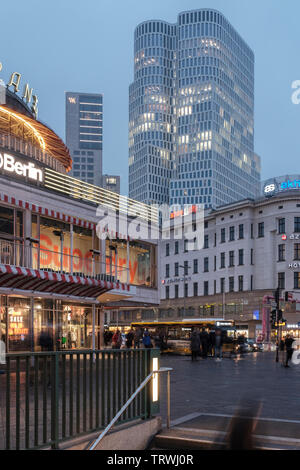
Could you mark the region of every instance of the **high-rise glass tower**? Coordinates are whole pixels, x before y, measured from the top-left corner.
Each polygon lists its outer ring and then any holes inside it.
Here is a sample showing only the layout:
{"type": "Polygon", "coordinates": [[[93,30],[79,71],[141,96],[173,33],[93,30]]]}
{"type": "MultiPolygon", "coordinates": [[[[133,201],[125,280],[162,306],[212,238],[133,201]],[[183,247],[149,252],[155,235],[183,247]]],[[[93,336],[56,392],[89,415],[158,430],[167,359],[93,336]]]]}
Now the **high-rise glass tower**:
{"type": "Polygon", "coordinates": [[[130,85],[129,96],[129,196],[137,200],[149,203],[163,203],[169,201],[169,184],[174,163],[176,145],[175,124],[175,90],[176,68],[177,27],[161,21],[150,21],[141,24],[136,28],[134,38],[134,82],[130,85]]]}
{"type": "Polygon", "coordinates": [[[102,182],[102,156],[103,134],[103,96],[100,94],[78,93],[66,92],[66,144],[70,151],[73,161],[73,165],[70,175],[94,185],[101,186],[102,182]]]}
{"type": "Polygon", "coordinates": [[[180,13],[176,26],[154,21],[140,24],[135,31],[135,81],[130,87],[129,166],[129,195],[144,202],[167,202],[178,205],[189,204],[203,204],[206,208],[215,207],[238,200],[256,196],[259,190],[260,172],[260,159],[254,154],[254,55],[252,51],[222,14],[214,10],[203,9],[180,13]],[[171,62],[167,70],[163,65],[156,66],[161,72],[160,80],[168,85],[168,95],[170,99],[170,125],[168,138],[173,146],[170,158],[170,171],[163,180],[158,179],[164,161],[158,151],[154,159],[152,154],[160,116],[155,108],[151,110],[156,98],[155,93],[156,78],[153,74],[161,41],[163,45],[167,43],[168,31],[173,33],[171,62]],[[167,81],[169,70],[171,81],[167,81]],[[161,27],[167,32],[161,33],[161,27]]]}

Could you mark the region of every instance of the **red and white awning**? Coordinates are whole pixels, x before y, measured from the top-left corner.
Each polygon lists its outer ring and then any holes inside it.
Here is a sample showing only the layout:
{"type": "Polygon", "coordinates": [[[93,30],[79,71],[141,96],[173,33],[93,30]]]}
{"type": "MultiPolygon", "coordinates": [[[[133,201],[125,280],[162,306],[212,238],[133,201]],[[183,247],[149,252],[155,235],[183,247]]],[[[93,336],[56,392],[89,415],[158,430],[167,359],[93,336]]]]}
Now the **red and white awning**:
{"type": "Polygon", "coordinates": [[[97,224],[91,222],[61,213],[60,212],[41,207],[41,206],[24,201],[15,198],[7,195],[3,193],[0,193],[0,200],[7,203],[24,209],[28,209],[34,212],[57,219],[67,223],[71,223],[82,227],[91,229],[95,230],[97,224]]]}
{"type": "Polygon", "coordinates": [[[80,297],[96,298],[100,295],[110,290],[115,289],[126,291],[130,290],[129,285],[117,282],[112,282],[77,276],[57,273],[9,265],[0,264],[0,288],[11,288],[63,295],[70,295],[80,297]]]}

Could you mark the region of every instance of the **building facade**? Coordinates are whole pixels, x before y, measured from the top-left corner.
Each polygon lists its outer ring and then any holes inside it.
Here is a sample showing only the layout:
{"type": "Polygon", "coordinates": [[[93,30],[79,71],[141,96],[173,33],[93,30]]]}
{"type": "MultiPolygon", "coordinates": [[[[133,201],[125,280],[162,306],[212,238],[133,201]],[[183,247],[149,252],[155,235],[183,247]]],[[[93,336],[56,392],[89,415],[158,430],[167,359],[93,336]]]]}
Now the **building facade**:
{"type": "Polygon", "coordinates": [[[292,294],[293,302],[281,302],[281,306],[288,324],[298,325],[300,314],[298,300],[300,300],[300,190],[290,189],[279,192],[272,197],[262,197],[255,200],[246,200],[224,206],[206,213],[204,224],[204,242],[203,249],[196,251],[185,251],[184,240],[165,240],[161,248],[160,278],[161,282],[161,301],[159,316],[167,319],[213,317],[234,320],[241,329],[245,330],[254,338],[258,330],[269,328],[267,317],[271,308],[275,308],[272,298],[277,287],[281,288],[282,300],[286,291],[292,294]]]}
{"type": "MultiPolygon", "coordinates": [[[[5,342],[6,351],[39,351],[42,347],[41,335],[50,336],[53,349],[99,348],[102,344],[105,315],[113,304],[114,310],[120,303],[134,307],[159,304],[157,272],[157,241],[141,240],[128,233],[126,222],[122,222],[122,232],[119,226],[107,227],[100,222],[108,211],[122,213],[125,221],[137,203],[117,194],[66,175],[72,166],[72,160],[68,149],[57,135],[48,127],[37,120],[28,106],[14,91],[7,90],[0,106],[0,340],[5,342]]],[[[154,213],[145,205],[139,203],[139,216],[147,225],[154,213]]]]}
{"type": "Polygon", "coordinates": [[[181,206],[185,204],[202,204],[207,208],[213,208],[242,199],[257,197],[259,193],[260,171],[260,158],[254,154],[254,55],[252,51],[223,15],[217,11],[204,9],[180,13],[176,24],[172,25],[159,21],[142,22],[135,30],[134,63],[134,81],[129,90],[129,195],[144,202],[164,202],[181,206]]]}
{"type": "Polygon", "coordinates": [[[112,191],[118,194],[120,194],[120,176],[116,175],[109,175],[105,174],[102,178],[102,187],[107,190],[112,191]]]}
{"type": "Polygon", "coordinates": [[[94,185],[101,186],[102,180],[102,161],[103,139],[103,94],[78,93],[66,92],[66,144],[70,151],[73,161],[73,166],[70,174],[74,177],[94,185]]]}

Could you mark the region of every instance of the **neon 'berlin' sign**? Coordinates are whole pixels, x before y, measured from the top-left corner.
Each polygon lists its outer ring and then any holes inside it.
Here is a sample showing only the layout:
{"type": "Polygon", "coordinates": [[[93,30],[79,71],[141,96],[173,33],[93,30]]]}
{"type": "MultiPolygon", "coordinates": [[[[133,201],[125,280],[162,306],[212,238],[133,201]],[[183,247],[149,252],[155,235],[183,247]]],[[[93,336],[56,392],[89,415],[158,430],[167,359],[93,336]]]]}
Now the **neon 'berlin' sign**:
{"type": "Polygon", "coordinates": [[[35,181],[39,182],[43,182],[43,171],[35,166],[34,163],[24,163],[18,160],[14,156],[4,153],[5,154],[0,153],[0,170],[3,170],[8,173],[26,177],[35,181]]]}

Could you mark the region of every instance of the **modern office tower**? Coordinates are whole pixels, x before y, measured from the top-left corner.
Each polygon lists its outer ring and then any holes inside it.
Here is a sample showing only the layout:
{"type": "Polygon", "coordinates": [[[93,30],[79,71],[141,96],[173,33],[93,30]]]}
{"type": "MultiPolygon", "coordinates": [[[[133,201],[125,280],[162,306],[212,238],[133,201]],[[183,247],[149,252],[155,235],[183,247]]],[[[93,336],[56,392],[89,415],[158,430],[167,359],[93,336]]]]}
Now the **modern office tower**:
{"type": "Polygon", "coordinates": [[[101,186],[102,180],[102,156],[103,134],[103,96],[100,94],[66,92],[66,144],[70,151],[73,162],[73,166],[70,175],[92,184],[101,186]]]}
{"type": "Polygon", "coordinates": [[[175,98],[174,94],[175,88],[175,66],[177,37],[176,32],[177,27],[161,21],[150,21],[141,24],[136,28],[134,36],[134,82],[130,85],[129,94],[129,197],[146,203],[167,203],[169,199],[169,183],[174,164],[175,150],[175,98]]]}
{"type": "Polygon", "coordinates": [[[120,176],[116,175],[109,175],[105,174],[102,178],[102,186],[103,188],[117,193],[118,194],[120,194],[120,176]]]}
{"type": "Polygon", "coordinates": [[[140,24],[135,31],[135,79],[130,89],[129,162],[129,195],[144,202],[160,201],[161,196],[169,185],[169,197],[164,200],[179,206],[186,204],[202,204],[207,208],[213,208],[242,199],[258,196],[260,177],[260,158],[254,154],[254,53],[220,12],[213,10],[202,9],[180,13],[176,25],[153,21],[140,24]],[[156,87],[167,82],[169,69],[172,74],[168,90],[172,105],[169,139],[173,147],[171,162],[173,166],[172,179],[169,172],[163,181],[159,180],[159,171],[163,163],[161,155],[152,155],[150,151],[155,144],[159,115],[155,106],[162,96],[156,96],[156,87]],[[158,53],[168,41],[168,31],[173,32],[171,63],[158,61],[158,53]],[[161,70],[161,76],[154,75],[161,70]]]}

